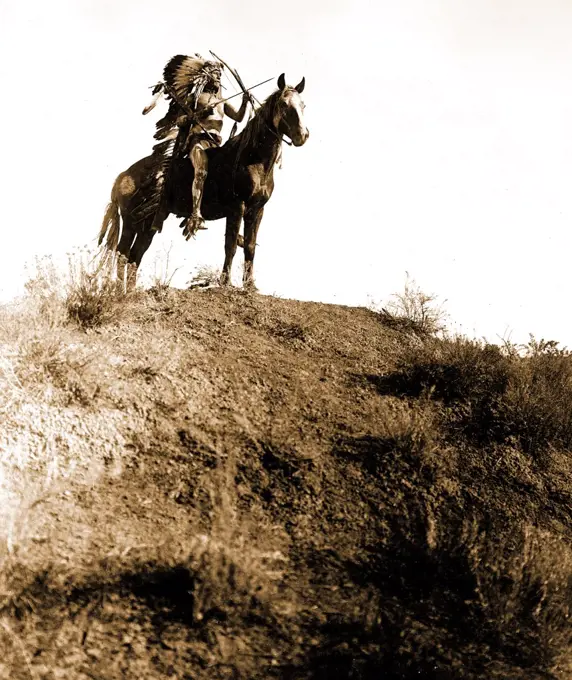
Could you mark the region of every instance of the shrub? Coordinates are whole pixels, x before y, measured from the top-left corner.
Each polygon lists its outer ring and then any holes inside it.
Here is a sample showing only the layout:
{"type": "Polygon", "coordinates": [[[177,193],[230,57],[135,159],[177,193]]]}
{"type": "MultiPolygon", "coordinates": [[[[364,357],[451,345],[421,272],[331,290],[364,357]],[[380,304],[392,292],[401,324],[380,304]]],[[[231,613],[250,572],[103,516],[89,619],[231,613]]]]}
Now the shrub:
{"type": "Polygon", "coordinates": [[[570,449],[572,445],[572,357],[566,349],[558,349],[556,342],[536,341],[532,336],[530,343],[524,347],[524,356],[513,357],[514,368],[504,401],[505,418],[509,421],[509,428],[518,439],[523,449],[529,451],[545,448],[549,445],[570,449]]]}
{"type": "Polygon", "coordinates": [[[118,309],[117,301],[122,294],[118,287],[118,282],[113,279],[110,271],[83,262],[82,260],[76,261],[69,258],[69,280],[65,302],[68,318],[84,329],[96,327],[112,320],[117,315],[118,309]]]}
{"type": "Polygon", "coordinates": [[[221,270],[213,266],[207,265],[199,265],[196,269],[194,274],[188,285],[190,289],[211,287],[219,284],[220,280],[221,270]]]}
{"type": "Polygon", "coordinates": [[[383,389],[407,396],[418,397],[424,394],[443,403],[445,419],[450,429],[461,432],[480,441],[504,439],[503,422],[499,417],[502,399],[508,388],[513,364],[497,346],[457,337],[453,340],[433,339],[405,352],[396,372],[382,379],[383,389]]]}
{"type": "Polygon", "coordinates": [[[504,348],[484,342],[458,337],[453,339],[432,339],[405,352],[396,372],[382,379],[383,388],[404,395],[417,397],[424,393],[441,402],[446,423],[450,432],[460,433],[477,443],[496,442],[517,444],[526,452],[545,450],[551,446],[572,448],[572,356],[565,350],[558,350],[554,343],[532,344],[516,352],[514,348],[504,348]]]}
{"type": "Polygon", "coordinates": [[[403,292],[393,294],[387,305],[381,309],[380,314],[384,324],[391,327],[412,332],[422,336],[435,335],[445,330],[445,323],[447,315],[443,308],[443,304],[437,304],[437,295],[424,293],[414,280],[407,276],[403,292]]]}
{"type": "Polygon", "coordinates": [[[355,603],[354,620],[336,624],[334,618],[323,626],[328,641],[314,653],[312,677],[378,678],[382,669],[384,677],[394,679],[423,677],[521,679],[553,677],[552,672],[570,672],[572,660],[572,629],[569,624],[572,592],[572,552],[564,541],[534,527],[509,525],[494,517],[467,517],[465,510],[450,502],[443,502],[434,508],[419,498],[419,503],[395,518],[390,535],[367,560],[350,566],[362,585],[371,587],[371,597],[355,603]]]}

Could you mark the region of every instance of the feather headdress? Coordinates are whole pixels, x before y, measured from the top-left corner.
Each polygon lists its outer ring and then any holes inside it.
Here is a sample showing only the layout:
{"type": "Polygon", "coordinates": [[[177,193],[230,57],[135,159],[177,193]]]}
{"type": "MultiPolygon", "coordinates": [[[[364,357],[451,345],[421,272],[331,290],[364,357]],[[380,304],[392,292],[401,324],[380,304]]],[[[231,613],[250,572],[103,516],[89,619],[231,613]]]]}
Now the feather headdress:
{"type": "MultiPolygon", "coordinates": [[[[170,59],[163,71],[163,84],[160,91],[155,87],[153,93],[157,99],[163,91],[169,101],[169,108],[166,115],[156,123],[157,131],[154,138],[161,140],[165,139],[176,124],[177,117],[181,114],[181,104],[186,108],[192,111],[196,110],[199,98],[207,85],[214,82],[220,82],[222,67],[221,63],[206,60],[196,53],[193,57],[178,55],[170,59]]],[[[154,108],[156,99],[144,110],[145,114],[154,108]]]]}

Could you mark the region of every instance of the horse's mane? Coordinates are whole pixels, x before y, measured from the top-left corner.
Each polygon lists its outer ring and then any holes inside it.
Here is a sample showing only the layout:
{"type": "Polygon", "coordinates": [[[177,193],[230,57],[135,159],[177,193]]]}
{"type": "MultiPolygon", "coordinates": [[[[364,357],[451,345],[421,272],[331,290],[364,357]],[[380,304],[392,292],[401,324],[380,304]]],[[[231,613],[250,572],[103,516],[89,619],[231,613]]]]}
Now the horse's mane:
{"type": "Polygon", "coordinates": [[[232,150],[237,152],[237,159],[240,159],[245,150],[252,147],[258,140],[265,129],[272,126],[272,120],[277,102],[283,91],[278,89],[267,98],[241,132],[227,141],[224,146],[227,149],[232,150]]]}

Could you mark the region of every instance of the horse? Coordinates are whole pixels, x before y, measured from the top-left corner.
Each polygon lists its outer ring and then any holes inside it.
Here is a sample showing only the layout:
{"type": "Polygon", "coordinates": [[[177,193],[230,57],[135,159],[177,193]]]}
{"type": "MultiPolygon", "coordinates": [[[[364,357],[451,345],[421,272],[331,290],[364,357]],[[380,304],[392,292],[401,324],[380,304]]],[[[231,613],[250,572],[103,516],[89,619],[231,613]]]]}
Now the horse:
{"type": "MultiPolygon", "coordinates": [[[[243,288],[255,290],[253,262],[255,254],[257,233],[264,213],[264,209],[274,190],[273,168],[279,159],[284,135],[297,147],[304,145],[310,134],[304,122],[305,105],[300,96],[305,86],[305,77],[294,87],[286,85],[284,73],[277,80],[278,89],[264,101],[242,131],[220,147],[208,149],[208,172],[204,188],[201,210],[205,220],[209,221],[226,218],[225,255],[220,284],[230,285],[231,267],[239,241],[240,225],[244,222],[244,235],[241,243],[244,254],[243,288]]],[[[167,177],[163,177],[158,155],[155,153],[139,160],[116,177],[97,241],[107,256],[117,256],[117,277],[122,282],[127,268],[126,289],[134,289],[137,270],[157,231],[157,225],[153,225],[156,209],[149,210],[149,205],[155,207],[158,183],[164,181],[164,220],[170,213],[186,219],[192,212],[192,187],[194,172],[192,163],[188,157],[173,157],[167,177]]]]}

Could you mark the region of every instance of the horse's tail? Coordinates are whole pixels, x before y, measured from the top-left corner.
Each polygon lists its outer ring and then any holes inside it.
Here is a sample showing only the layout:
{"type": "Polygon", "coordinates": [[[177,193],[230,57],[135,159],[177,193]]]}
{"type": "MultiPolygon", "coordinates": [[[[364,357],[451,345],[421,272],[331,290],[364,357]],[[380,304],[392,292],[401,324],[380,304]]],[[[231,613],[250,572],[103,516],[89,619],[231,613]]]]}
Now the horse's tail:
{"type": "Polygon", "coordinates": [[[106,235],[105,248],[110,251],[116,251],[119,242],[120,232],[120,220],[118,194],[118,188],[121,176],[116,179],[111,194],[111,199],[106,208],[101,228],[98,237],[98,245],[101,246],[106,235]]]}

